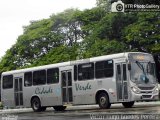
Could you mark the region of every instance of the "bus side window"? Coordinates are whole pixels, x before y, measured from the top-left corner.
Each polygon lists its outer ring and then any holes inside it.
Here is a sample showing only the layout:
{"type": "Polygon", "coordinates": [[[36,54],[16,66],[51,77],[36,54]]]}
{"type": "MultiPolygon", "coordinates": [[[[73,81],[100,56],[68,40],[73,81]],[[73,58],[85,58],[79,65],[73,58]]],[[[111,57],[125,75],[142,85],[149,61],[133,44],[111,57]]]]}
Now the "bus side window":
{"type": "Polygon", "coordinates": [[[104,61],[99,61],[95,63],[95,72],[96,70],[95,74],[96,78],[100,78],[113,77],[113,60],[108,60],[104,61]]]}
{"type": "Polygon", "coordinates": [[[83,80],[90,80],[94,78],[94,63],[86,63],[78,65],[78,80],[82,81],[83,80]]]}
{"type": "Polygon", "coordinates": [[[121,70],[120,65],[117,65],[117,70],[119,76],[121,74],[121,70]]]}
{"type": "Polygon", "coordinates": [[[117,66],[116,79],[119,81],[121,81],[121,67],[122,66],[118,65],[117,66]]]}
{"type": "Polygon", "coordinates": [[[32,86],[32,72],[26,72],[24,75],[24,86],[32,86]]]}
{"type": "Polygon", "coordinates": [[[51,68],[53,69],[48,69],[47,72],[47,83],[50,84],[58,83],[59,81],[59,69],[57,68],[51,68]]]}
{"type": "Polygon", "coordinates": [[[46,70],[41,70],[39,71],[34,71],[33,74],[33,85],[42,85],[46,84],[46,70]]]}
{"type": "Polygon", "coordinates": [[[77,65],[74,65],[74,80],[77,81],[77,65]]]}
{"type": "Polygon", "coordinates": [[[8,76],[3,76],[3,89],[9,89],[13,88],[13,75],[6,75],[8,76]]]}
{"type": "Polygon", "coordinates": [[[126,71],[127,73],[126,68],[126,64],[123,64],[123,80],[126,81],[127,79],[127,74],[126,71]]]}

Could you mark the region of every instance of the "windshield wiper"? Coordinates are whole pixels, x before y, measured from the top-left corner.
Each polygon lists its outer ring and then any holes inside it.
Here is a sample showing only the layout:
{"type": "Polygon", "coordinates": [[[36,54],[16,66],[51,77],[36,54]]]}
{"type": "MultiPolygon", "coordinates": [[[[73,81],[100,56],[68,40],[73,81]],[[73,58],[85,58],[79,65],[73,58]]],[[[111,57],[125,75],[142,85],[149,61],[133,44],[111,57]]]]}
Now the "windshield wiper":
{"type": "Polygon", "coordinates": [[[145,75],[146,75],[143,65],[139,62],[137,60],[136,63],[141,70],[142,70],[145,75]]]}
{"type": "Polygon", "coordinates": [[[144,75],[141,75],[140,78],[142,80],[146,83],[150,82],[149,81],[148,77],[147,76],[144,68],[142,64],[137,61],[136,62],[136,63],[141,70],[142,70],[144,75]]]}

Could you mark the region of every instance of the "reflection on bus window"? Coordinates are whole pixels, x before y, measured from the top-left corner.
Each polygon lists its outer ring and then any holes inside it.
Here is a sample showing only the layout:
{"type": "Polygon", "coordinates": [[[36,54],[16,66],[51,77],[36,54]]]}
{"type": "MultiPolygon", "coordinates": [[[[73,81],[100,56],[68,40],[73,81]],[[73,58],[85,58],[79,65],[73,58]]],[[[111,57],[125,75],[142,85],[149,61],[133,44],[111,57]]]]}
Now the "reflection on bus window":
{"type": "Polygon", "coordinates": [[[52,69],[48,69],[47,72],[47,83],[49,84],[58,83],[59,81],[59,69],[58,68],[54,68],[52,69]]]}
{"type": "Polygon", "coordinates": [[[13,88],[13,75],[6,75],[8,76],[3,76],[3,89],[9,89],[13,88]]]}
{"type": "Polygon", "coordinates": [[[46,84],[46,70],[41,70],[39,71],[34,71],[33,74],[33,85],[41,85],[46,84]]]}
{"type": "Polygon", "coordinates": [[[155,67],[154,63],[142,62],[134,62],[133,64],[132,62],[131,76],[131,80],[134,82],[141,83],[146,81],[146,80],[150,83],[154,83],[156,82],[156,78],[155,67]]]}
{"type": "Polygon", "coordinates": [[[96,72],[95,73],[95,77],[98,78],[112,77],[113,75],[113,61],[111,60],[106,60],[108,61],[104,61],[96,62],[95,67],[96,72]]]}
{"type": "Polygon", "coordinates": [[[32,86],[32,72],[26,72],[24,75],[24,86],[32,86]]]}
{"type": "Polygon", "coordinates": [[[78,80],[89,80],[94,78],[94,63],[88,63],[84,64],[78,65],[78,80]]]}

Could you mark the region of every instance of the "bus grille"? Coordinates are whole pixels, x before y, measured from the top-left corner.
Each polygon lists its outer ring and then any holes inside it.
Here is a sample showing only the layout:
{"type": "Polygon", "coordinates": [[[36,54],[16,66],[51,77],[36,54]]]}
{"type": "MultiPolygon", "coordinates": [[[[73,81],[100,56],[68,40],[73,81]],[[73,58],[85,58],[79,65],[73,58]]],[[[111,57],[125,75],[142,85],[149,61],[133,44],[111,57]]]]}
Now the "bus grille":
{"type": "Polygon", "coordinates": [[[144,90],[151,90],[155,87],[153,86],[151,87],[139,87],[139,89],[144,90]]]}
{"type": "Polygon", "coordinates": [[[152,93],[152,91],[141,91],[141,93],[146,94],[152,93]]]}

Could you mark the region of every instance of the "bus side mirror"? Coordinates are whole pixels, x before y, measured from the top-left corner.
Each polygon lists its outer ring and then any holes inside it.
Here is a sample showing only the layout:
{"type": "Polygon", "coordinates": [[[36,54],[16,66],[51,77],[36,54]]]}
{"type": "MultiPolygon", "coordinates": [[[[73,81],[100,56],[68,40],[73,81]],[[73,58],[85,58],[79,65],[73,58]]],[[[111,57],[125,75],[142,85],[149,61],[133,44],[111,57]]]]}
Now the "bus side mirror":
{"type": "Polygon", "coordinates": [[[128,70],[131,70],[131,64],[128,64],[128,70]]]}

